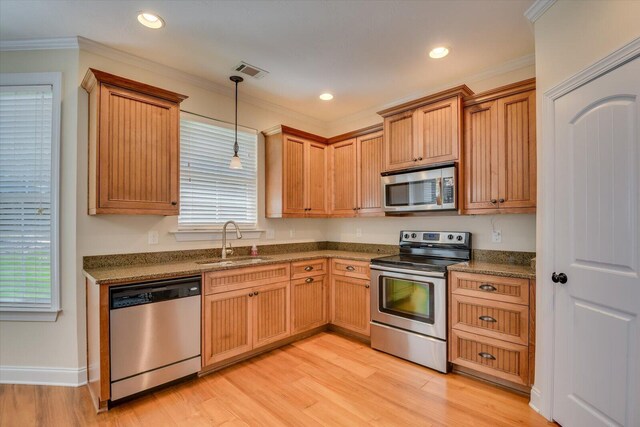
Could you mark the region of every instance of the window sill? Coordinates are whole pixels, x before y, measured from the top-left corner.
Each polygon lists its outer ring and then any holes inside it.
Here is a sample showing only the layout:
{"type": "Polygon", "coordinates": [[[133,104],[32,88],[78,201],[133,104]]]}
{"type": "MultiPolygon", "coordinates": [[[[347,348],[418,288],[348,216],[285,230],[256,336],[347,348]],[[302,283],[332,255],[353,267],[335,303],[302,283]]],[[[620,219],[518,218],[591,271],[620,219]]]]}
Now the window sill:
{"type": "MultiPolygon", "coordinates": [[[[197,241],[222,241],[222,229],[194,229],[192,230],[186,229],[184,230],[180,230],[170,231],[170,232],[178,242],[197,241]]],[[[259,239],[264,231],[265,230],[253,229],[241,230],[243,240],[259,239]]],[[[235,229],[231,228],[227,228],[227,238],[230,240],[237,240],[235,229]]]]}
{"type": "Polygon", "coordinates": [[[40,310],[18,309],[14,309],[7,307],[0,310],[0,321],[18,321],[49,322],[56,322],[58,315],[62,310],[40,310]]]}

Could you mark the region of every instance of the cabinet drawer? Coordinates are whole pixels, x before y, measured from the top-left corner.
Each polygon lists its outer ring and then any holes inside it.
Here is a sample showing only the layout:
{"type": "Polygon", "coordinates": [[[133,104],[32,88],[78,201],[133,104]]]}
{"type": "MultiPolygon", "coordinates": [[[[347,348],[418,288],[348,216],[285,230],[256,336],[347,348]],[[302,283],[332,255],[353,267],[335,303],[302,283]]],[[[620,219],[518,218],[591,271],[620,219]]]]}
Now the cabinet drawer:
{"type": "Polygon", "coordinates": [[[320,274],[326,274],[327,270],[327,259],[316,259],[314,260],[310,260],[294,262],[291,263],[291,279],[295,279],[319,275],[320,274]]]}
{"type": "Polygon", "coordinates": [[[282,264],[250,267],[203,273],[203,286],[205,295],[258,286],[286,281],[290,280],[290,263],[282,264]]]}
{"type": "Polygon", "coordinates": [[[528,347],[460,331],[452,330],[450,339],[451,343],[450,359],[452,363],[472,369],[482,373],[522,385],[528,385],[528,347]]]}
{"type": "Polygon", "coordinates": [[[453,294],[451,300],[451,327],[457,330],[480,334],[489,337],[524,345],[528,345],[528,319],[529,307],[527,306],[453,294]]]}
{"type": "Polygon", "coordinates": [[[459,272],[451,272],[451,293],[455,295],[462,295],[518,304],[529,305],[529,279],[514,278],[480,274],[459,272]]]}
{"type": "Polygon", "coordinates": [[[356,278],[365,279],[369,279],[370,275],[369,262],[357,261],[341,259],[333,259],[331,272],[335,275],[346,276],[356,278]]]}

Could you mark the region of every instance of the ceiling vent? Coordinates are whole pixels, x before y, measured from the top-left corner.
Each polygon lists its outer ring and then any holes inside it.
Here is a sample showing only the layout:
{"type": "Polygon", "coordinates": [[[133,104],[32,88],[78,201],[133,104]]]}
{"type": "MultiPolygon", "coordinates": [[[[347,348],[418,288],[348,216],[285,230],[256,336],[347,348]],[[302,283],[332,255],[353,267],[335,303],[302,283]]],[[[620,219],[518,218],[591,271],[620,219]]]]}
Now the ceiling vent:
{"type": "Polygon", "coordinates": [[[249,64],[242,61],[234,68],[234,70],[241,73],[254,78],[259,79],[267,75],[268,71],[261,69],[258,67],[249,64]]]}

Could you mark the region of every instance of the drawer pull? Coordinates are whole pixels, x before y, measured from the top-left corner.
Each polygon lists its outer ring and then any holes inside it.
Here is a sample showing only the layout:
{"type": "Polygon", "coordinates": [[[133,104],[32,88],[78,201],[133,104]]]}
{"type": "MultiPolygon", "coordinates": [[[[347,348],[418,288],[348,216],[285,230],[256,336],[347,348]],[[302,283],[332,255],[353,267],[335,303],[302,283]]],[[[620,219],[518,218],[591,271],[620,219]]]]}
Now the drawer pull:
{"type": "Polygon", "coordinates": [[[305,281],[307,283],[311,283],[315,280],[312,278],[306,278],[305,281]]]}
{"type": "Polygon", "coordinates": [[[486,322],[489,322],[494,323],[498,321],[494,318],[490,316],[486,316],[484,315],[479,317],[479,320],[486,322]]]}
{"type": "Polygon", "coordinates": [[[494,292],[498,289],[492,285],[488,284],[483,284],[479,286],[479,289],[489,292],[494,292]]]}
{"type": "Polygon", "coordinates": [[[307,266],[303,269],[306,271],[312,271],[314,269],[313,266],[307,266]]]}
{"type": "Polygon", "coordinates": [[[492,355],[492,354],[485,352],[481,352],[477,354],[484,359],[495,360],[496,360],[495,356],[492,355]]]}
{"type": "Polygon", "coordinates": [[[349,271],[355,271],[355,267],[350,265],[346,267],[346,270],[349,271]]]}

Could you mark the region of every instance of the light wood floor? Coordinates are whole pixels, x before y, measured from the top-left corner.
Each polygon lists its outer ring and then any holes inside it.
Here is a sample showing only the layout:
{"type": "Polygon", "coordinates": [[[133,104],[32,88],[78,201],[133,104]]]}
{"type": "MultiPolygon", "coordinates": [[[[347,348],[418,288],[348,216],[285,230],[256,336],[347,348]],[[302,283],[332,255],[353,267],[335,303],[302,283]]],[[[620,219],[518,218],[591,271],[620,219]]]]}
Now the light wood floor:
{"type": "Polygon", "coordinates": [[[235,425],[348,426],[368,425],[387,426],[533,426],[552,425],[528,407],[528,398],[460,375],[452,374],[444,375],[371,349],[362,343],[331,333],[323,333],[233,366],[213,374],[165,389],[117,407],[106,413],[96,415],[86,387],[75,388],[46,386],[0,385],[0,426],[83,426],[88,425],[141,426],[183,425],[188,426],[235,425]]]}

